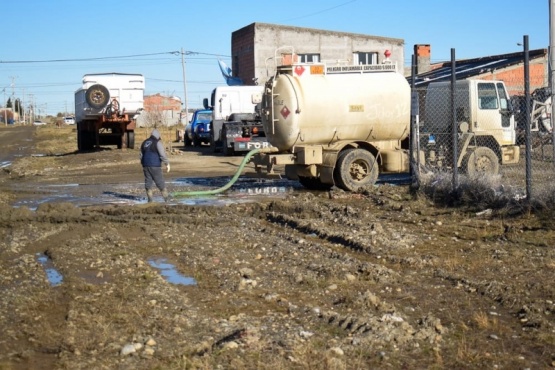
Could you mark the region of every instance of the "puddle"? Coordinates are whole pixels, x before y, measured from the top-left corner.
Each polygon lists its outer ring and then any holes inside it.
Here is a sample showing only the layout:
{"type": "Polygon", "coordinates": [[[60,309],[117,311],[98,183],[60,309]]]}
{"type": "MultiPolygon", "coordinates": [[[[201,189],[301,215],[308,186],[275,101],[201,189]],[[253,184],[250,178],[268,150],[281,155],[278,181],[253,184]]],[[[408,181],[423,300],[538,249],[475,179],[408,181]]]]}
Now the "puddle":
{"type": "Polygon", "coordinates": [[[168,262],[166,258],[150,258],[148,261],[149,265],[159,270],[160,274],[165,278],[165,280],[172,284],[179,285],[196,285],[196,280],[193,278],[184,276],[177,271],[174,265],[168,262]]]}
{"type": "MultiPolygon", "coordinates": [[[[14,192],[26,192],[25,199],[15,202],[14,207],[27,207],[32,210],[36,210],[39,205],[43,203],[67,202],[79,206],[110,205],[139,205],[147,203],[143,181],[133,183],[90,184],[80,184],[72,183],[41,186],[39,191],[33,186],[18,185],[14,192]]],[[[226,206],[232,204],[255,202],[262,200],[284,198],[288,195],[300,191],[307,191],[299,182],[285,179],[262,179],[250,177],[241,177],[226,191],[218,194],[177,197],[172,197],[167,205],[177,205],[226,206]]],[[[232,179],[226,175],[221,177],[201,178],[177,178],[166,181],[170,193],[219,189],[225,185],[232,179]]],[[[409,184],[411,179],[407,174],[381,175],[376,185],[387,183],[394,184],[409,184]]],[[[163,203],[164,201],[159,191],[155,189],[153,202],[163,203]]]]}
{"type": "Polygon", "coordinates": [[[1,162],[0,163],[0,168],[5,168],[11,165],[13,163],[10,161],[3,161],[1,162]]]}
{"type": "MultiPolygon", "coordinates": [[[[144,182],[135,183],[99,184],[77,184],[73,183],[48,185],[42,186],[38,192],[37,189],[19,185],[14,191],[27,192],[25,199],[14,203],[15,207],[26,207],[35,211],[40,204],[45,203],[67,202],[79,206],[106,205],[124,205],[147,204],[144,182]]],[[[294,191],[302,188],[297,182],[284,179],[271,180],[248,178],[240,178],[231,188],[224,192],[214,195],[205,195],[190,197],[172,197],[167,204],[172,205],[180,204],[189,205],[225,206],[229,204],[255,202],[263,198],[281,198],[294,191]]],[[[166,181],[170,193],[186,191],[193,191],[217,189],[227,184],[231,177],[217,177],[215,178],[179,178],[166,181]]],[[[163,199],[159,191],[154,189],[154,202],[163,203],[163,199]]]]}
{"type": "Polygon", "coordinates": [[[42,253],[37,253],[37,261],[41,264],[45,271],[49,282],[51,286],[56,286],[61,284],[63,280],[63,276],[56,270],[51,260],[46,254],[42,253]]]}

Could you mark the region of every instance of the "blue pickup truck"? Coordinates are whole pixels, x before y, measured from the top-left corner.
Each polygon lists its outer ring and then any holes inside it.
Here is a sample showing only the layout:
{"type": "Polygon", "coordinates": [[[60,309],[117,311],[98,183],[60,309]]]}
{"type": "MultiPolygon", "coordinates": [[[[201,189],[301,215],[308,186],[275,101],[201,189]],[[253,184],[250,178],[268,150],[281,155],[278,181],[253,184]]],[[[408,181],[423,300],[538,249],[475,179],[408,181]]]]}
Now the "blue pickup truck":
{"type": "Polygon", "coordinates": [[[195,111],[191,120],[185,127],[184,142],[185,146],[199,146],[203,143],[210,144],[210,125],[212,118],[212,110],[206,109],[201,109],[195,111]]]}

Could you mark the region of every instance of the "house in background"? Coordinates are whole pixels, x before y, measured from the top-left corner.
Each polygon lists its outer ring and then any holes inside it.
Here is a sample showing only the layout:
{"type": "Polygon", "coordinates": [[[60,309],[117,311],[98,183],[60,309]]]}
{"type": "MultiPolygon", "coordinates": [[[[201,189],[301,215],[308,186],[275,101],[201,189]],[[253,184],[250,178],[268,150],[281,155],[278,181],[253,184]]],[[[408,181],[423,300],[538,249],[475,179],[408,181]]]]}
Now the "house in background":
{"type": "Polygon", "coordinates": [[[253,23],[232,33],[231,40],[232,70],[233,76],[241,80],[244,85],[264,84],[275,73],[276,65],[280,65],[283,58],[294,53],[299,62],[324,62],[342,65],[379,64],[386,60],[385,51],[390,51],[389,60],[397,64],[399,71],[403,72],[404,58],[404,43],[403,39],[306,28],[260,23],[253,23]]]}
{"type": "MultiPolygon", "coordinates": [[[[480,57],[479,58],[456,60],[456,80],[462,80],[466,79],[499,80],[504,81],[510,95],[524,95],[524,52],[513,53],[480,57]]],[[[451,81],[451,60],[434,64],[430,63],[431,49],[430,45],[424,44],[414,45],[414,50],[416,70],[415,85],[417,89],[426,87],[430,82],[451,81]]],[[[532,92],[537,89],[548,86],[549,77],[548,66],[548,49],[543,49],[529,50],[530,78],[530,91],[532,92]]],[[[412,80],[410,68],[406,73],[409,84],[412,80]]]]}
{"type": "Polygon", "coordinates": [[[158,93],[159,94],[144,96],[143,109],[137,120],[138,127],[151,127],[157,124],[161,124],[165,126],[172,126],[181,123],[182,112],[182,105],[180,97],[170,96],[164,96],[158,93]]]}

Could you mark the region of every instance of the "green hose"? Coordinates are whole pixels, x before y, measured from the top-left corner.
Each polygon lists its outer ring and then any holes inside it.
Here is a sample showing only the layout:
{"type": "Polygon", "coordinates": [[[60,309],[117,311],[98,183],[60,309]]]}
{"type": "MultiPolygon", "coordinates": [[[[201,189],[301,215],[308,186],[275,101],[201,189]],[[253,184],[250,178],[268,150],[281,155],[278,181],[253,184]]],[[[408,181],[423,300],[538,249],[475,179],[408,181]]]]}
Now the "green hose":
{"type": "Polygon", "coordinates": [[[262,149],[254,149],[247,153],[240,165],[237,171],[231,180],[227,184],[220,188],[211,190],[195,191],[188,191],[176,192],[172,193],[172,197],[184,197],[191,196],[210,195],[217,194],[223,192],[227,190],[236,182],[240,175],[244,167],[249,161],[252,156],[260,152],[262,149]]]}

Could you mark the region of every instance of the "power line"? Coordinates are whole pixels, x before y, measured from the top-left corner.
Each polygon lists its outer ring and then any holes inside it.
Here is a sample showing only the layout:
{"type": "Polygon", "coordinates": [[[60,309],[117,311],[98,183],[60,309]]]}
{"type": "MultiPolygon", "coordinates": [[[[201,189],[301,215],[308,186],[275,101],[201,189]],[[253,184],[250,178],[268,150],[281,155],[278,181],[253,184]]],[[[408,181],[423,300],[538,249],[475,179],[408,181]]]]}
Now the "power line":
{"type": "MultiPolygon", "coordinates": [[[[83,58],[65,59],[37,60],[15,60],[11,61],[7,60],[0,60],[0,64],[18,64],[41,63],[49,63],[72,62],[82,62],[91,61],[110,60],[128,58],[132,58],[149,56],[162,55],[181,55],[182,51],[169,51],[165,52],[142,54],[128,55],[122,56],[100,57],[83,58]]],[[[204,55],[218,57],[230,57],[229,55],[217,54],[200,52],[192,51],[183,51],[183,55],[204,55]]]]}

